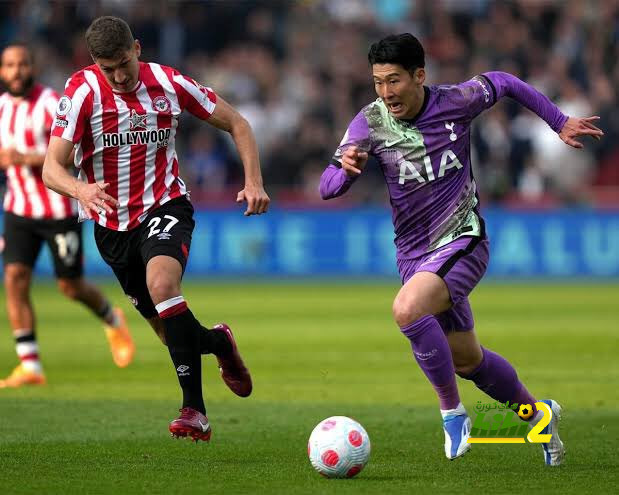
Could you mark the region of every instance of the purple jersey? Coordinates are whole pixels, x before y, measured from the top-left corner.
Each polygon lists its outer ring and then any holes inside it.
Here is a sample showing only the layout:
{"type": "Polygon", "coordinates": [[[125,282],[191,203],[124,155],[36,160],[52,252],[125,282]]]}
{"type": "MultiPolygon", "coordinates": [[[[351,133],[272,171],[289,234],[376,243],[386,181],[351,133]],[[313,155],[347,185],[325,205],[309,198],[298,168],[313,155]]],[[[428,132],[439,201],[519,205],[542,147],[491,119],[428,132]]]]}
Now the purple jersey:
{"type": "Polygon", "coordinates": [[[349,178],[340,167],[342,154],[350,146],[354,145],[374,156],[380,165],[387,185],[393,212],[393,220],[398,259],[415,258],[434,250],[462,236],[485,236],[482,220],[478,211],[479,202],[470,162],[470,128],[472,120],[480,113],[493,105],[503,96],[510,96],[543,118],[558,133],[567,119],[550,100],[530,86],[513,76],[502,72],[490,72],[457,85],[426,86],[423,107],[413,120],[402,120],[394,118],[380,98],[363,108],[350,124],[329,166],[322,175],[320,190],[325,200],[345,193],[356,178],[349,178]]]}

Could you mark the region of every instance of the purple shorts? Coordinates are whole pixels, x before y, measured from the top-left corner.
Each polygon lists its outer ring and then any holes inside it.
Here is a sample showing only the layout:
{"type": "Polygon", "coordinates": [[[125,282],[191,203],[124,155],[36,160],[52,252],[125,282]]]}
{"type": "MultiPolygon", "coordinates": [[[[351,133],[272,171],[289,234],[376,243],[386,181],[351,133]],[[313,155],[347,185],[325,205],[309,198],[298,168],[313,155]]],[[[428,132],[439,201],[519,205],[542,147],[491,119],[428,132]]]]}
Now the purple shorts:
{"type": "Polygon", "coordinates": [[[474,319],[468,299],[468,295],[479,282],[486,270],[489,259],[489,240],[476,237],[461,237],[456,240],[420,257],[412,259],[398,259],[397,264],[403,285],[416,273],[424,271],[437,274],[445,281],[453,304],[451,308],[444,312],[435,315],[444,332],[455,331],[467,331],[474,328],[474,319]]]}

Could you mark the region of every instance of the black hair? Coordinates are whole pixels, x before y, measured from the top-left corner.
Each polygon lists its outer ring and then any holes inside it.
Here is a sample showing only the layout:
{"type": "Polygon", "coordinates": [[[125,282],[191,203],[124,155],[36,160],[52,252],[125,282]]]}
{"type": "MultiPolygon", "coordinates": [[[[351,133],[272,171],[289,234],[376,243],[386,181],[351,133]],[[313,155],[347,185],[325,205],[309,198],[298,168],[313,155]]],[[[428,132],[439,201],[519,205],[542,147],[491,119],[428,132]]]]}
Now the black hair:
{"type": "Polygon", "coordinates": [[[409,33],[394,35],[390,35],[371,45],[368,55],[369,64],[395,64],[400,65],[407,71],[412,72],[417,68],[421,68],[425,67],[425,55],[423,47],[417,38],[409,33]]]}
{"type": "Polygon", "coordinates": [[[0,65],[2,65],[2,57],[6,49],[18,47],[19,48],[23,48],[27,53],[31,64],[34,64],[34,56],[32,48],[29,43],[24,41],[19,40],[17,41],[13,41],[8,43],[4,46],[0,52],[0,65]]]}

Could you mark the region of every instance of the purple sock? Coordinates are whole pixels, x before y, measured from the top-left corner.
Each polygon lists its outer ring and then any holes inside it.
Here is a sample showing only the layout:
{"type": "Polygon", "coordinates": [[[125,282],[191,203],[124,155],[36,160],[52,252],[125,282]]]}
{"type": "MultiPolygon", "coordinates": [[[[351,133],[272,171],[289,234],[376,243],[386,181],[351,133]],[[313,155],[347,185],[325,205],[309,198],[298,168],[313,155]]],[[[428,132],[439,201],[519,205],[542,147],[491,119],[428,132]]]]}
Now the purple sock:
{"type": "Polygon", "coordinates": [[[510,401],[510,404],[531,404],[535,413],[536,409],[535,404],[536,400],[528,391],[525,386],[521,383],[513,366],[502,356],[482,347],[483,356],[481,364],[468,376],[460,375],[462,378],[473,381],[478,388],[497,401],[503,403],[510,401]]]}
{"type": "Polygon", "coordinates": [[[437,392],[442,410],[454,409],[459,405],[460,400],[456,383],[455,371],[449,346],[446,338],[440,325],[434,316],[428,315],[411,324],[401,327],[401,331],[410,341],[413,349],[413,353],[419,365],[437,392]]]}

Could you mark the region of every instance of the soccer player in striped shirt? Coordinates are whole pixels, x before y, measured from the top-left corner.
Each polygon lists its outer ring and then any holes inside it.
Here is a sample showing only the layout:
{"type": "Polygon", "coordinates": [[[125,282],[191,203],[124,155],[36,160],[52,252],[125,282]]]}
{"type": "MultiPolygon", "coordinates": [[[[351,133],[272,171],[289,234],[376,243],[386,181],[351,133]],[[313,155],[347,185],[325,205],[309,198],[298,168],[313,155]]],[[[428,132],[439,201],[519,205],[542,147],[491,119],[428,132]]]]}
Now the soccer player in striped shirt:
{"type": "Polygon", "coordinates": [[[41,169],[47,147],[58,96],[56,92],[34,81],[32,54],[26,45],[16,43],[5,47],[0,56],[0,78],[7,91],[0,96],[0,168],[6,172],[8,187],[4,201],[4,277],[8,315],[16,342],[16,348],[20,363],[6,379],[0,381],[0,388],[44,384],[46,380],[39,358],[38,344],[35,335],[35,317],[29,294],[33,267],[44,242],[48,245],[53,259],[58,285],[64,295],[85,305],[103,321],[115,363],[122,368],[132,361],[134,346],[121,310],[112,306],[99,289],[85,280],[83,274],[81,227],[77,220],[77,203],[45,187],[41,175],[41,169]]]}
{"type": "MultiPolygon", "coordinates": [[[[496,401],[533,405],[536,401],[521,382],[511,364],[500,355],[480,346],[474,330],[474,322],[468,296],[483,276],[488,262],[489,248],[470,162],[470,128],[472,119],[507,95],[537,114],[570,146],[583,148],[575,138],[588,135],[599,139],[604,134],[593,123],[597,117],[581,118],[567,117],[546,97],[516,77],[503,72],[488,72],[461,84],[425,86],[424,49],[412,34],[391,35],[370,47],[369,58],[378,99],[362,109],[352,121],[331,162],[321,177],[320,190],[323,200],[343,195],[361,174],[370,154],[376,158],[384,175],[392,204],[398,267],[403,285],[393,303],[393,318],[412,345],[414,357],[436,391],[439,400],[445,436],[445,454],[450,460],[463,455],[469,448],[470,420],[459,397],[455,374],[472,382],[496,401]]],[[[558,435],[559,404],[546,400],[555,414],[548,428],[552,441],[543,445],[546,465],[561,464],[564,450],[558,435]]]]}
{"type": "Polygon", "coordinates": [[[196,440],[210,440],[211,431],[202,395],[201,354],[216,354],[225,384],[237,395],[247,397],[252,391],[251,377],[241,358],[229,327],[222,323],[207,331],[194,317],[181,293],[181,280],[188,258],[194,225],[193,212],[186,187],[180,176],[175,146],[179,115],[185,110],[214,126],[230,133],[237,147],[245,171],[245,186],[237,195],[237,202],[247,201],[246,216],[267,212],[269,198],[263,188],[257,146],[250,126],[242,116],[209,88],[169,67],[139,61],[141,47],[124,20],[113,17],[101,17],[93,21],[86,33],[86,44],[95,63],[72,75],[59,102],[43,173],[44,182],[55,191],[78,199],[81,217],[95,219],[95,238],[101,255],[113,270],[125,292],[167,346],[183,392],[181,416],[170,423],[169,429],[173,436],[189,436],[196,440]],[[80,173],[79,180],[67,173],[63,166],[74,147],[80,173]]]}

